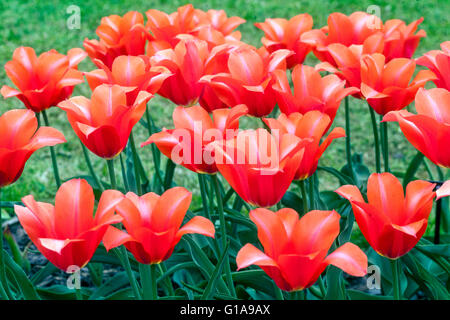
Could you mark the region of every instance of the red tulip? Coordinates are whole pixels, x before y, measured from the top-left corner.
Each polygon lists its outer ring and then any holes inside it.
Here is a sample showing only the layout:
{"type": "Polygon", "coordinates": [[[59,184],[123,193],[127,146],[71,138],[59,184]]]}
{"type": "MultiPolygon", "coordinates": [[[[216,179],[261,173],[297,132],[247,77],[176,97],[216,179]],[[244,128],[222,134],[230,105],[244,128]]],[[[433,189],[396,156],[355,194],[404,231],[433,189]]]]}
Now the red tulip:
{"type": "Polygon", "coordinates": [[[226,41],[241,40],[241,33],[238,31],[234,31],[237,27],[245,22],[245,20],[241,18],[236,16],[228,18],[226,12],[223,10],[209,10],[206,12],[196,9],[195,14],[197,18],[204,26],[196,27],[199,31],[197,35],[200,39],[207,40],[209,39],[203,37],[203,35],[207,35],[207,33],[202,33],[202,30],[211,30],[207,32],[211,32],[215,35],[215,37],[220,39],[220,41],[211,41],[211,43],[216,45],[221,44],[220,42],[226,41]]]}
{"type": "Polygon", "coordinates": [[[207,41],[211,49],[216,45],[222,44],[228,41],[235,41],[241,38],[240,32],[233,32],[233,30],[246,21],[238,17],[232,17],[228,18],[224,10],[209,10],[206,12],[195,8],[190,4],[178,8],[176,12],[169,14],[158,10],[152,9],[145,12],[148,18],[147,27],[153,36],[146,53],[150,56],[156,53],[158,48],[168,49],[175,47],[182,38],[186,35],[191,35],[199,39],[207,41]]]}
{"type": "Polygon", "coordinates": [[[141,118],[145,112],[146,104],[153,96],[145,91],[140,91],[133,105],[127,105],[127,93],[129,89],[115,85],[102,84],[93,90],[91,101],[85,97],[79,96],[62,102],[57,106],[67,112],[68,119],[73,129],[82,142],[87,148],[98,156],[103,158],[110,159],[118,155],[125,147],[128,141],[131,131],[134,126],[141,118]]]}
{"type": "Polygon", "coordinates": [[[299,113],[293,113],[288,116],[282,114],[276,119],[266,118],[262,120],[269,126],[271,130],[279,130],[282,134],[289,133],[303,139],[309,138],[313,141],[305,146],[304,153],[294,179],[301,180],[308,178],[316,171],[319,159],[330,144],[335,138],[345,137],[345,132],[343,128],[339,127],[334,128],[326,138],[320,143],[322,138],[325,134],[331,124],[330,118],[325,114],[318,111],[309,111],[303,115],[299,113]]]}
{"type": "Polygon", "coordinates": [[[353,243],[347,242],[329,254],[328,253],[334,241],[339,234],[340,227],[339,223],[340,215],[335,211],[322,211],[316,210],[308,212],[300,220],[297,212],[289,208],[282,209],[275,213],[269,210],[259,208],[250,212],[250,218],[258,226],[258,237],[264,249],[264,253],[251,244],[247,244],[238,252],[236,260],[238,266],[238,270],[253,265],[261,267],[275,282],[280,289],[287,291],[294,291],[306,289],[313,285],[328,265],[333,265],[354,276],[361,277],[366,275],[368,262],[366,255],[353,243]]]}
{"type": "Polygon", "coordinates": [[[309,44],[301,41],[300,37],[303,33],[312,29],[313,25],[313,20],[311,16],[305,13],[306,14],[300,14],[293,17],[289,20],[283,19],[266,19],[264,23],[255,23],[256,27],[264,31],[265,35],[261,40],[265,48],[271,53],[280,49],[287,49],[292,51],[295,53],[286,59],[288,69],[292,69],[295,65],[303,63],[307,55],[313,47],[309,44]]]}
{"type": "Polygon", "coordinates": [[[50,127],[40,127],[38,130],[38,123],[34,112],[30,110],[9,110],[0,117],[0,188],[13,183],[21,176],[26,162],[35,151],[46,146],[52,146],[66,142],[62,133],[55,129],[50,127]]]}
{"type": "Polygon", "coordinates": [[[436,200],[437,200],[443,197],[446,197],[450,196],[450,180],[447,180],[442,184],[436,192],[436,200]]]}
{"type": "Polygon", "coordinates": [[[333,65],[334,59],[330,54],[328,46],[335,43],[338,43],[348,47],[352,45],[362,45],[371,37],[381,32],[383,26],[382,22],[377,16],[362,12],[355,12],[348,16],[337,12],[329,15],[328,20],[328,25],[318,30],[313,30],[306,32],[302,35],[301,40],[314,46],[313,53],[321,61],[327,61],[333,65]]]}
{"type": "Polygon", "coordinates": [[[384,116],[383,121],[397,121],[403,133],[409,142],[435,164],[450,168],[450,152],[448,145],[450,138],[450,92],[444,89],[438,88],[428,90],[420,89],[415,98],[415,107],[418,114],[413,114],[405,110],[397,111],[392,111],[384,116]]]}
{"type": "Polygon", "coordinates": [[[278,69],[286,70],[286,66],[285,59],[292,53],[287,50],[278,50],[269,55],[267,55],[247,45],[248,46],[241,46],[229,54],[227,65],[229,72],[209,75],[202,78],[202,82],[208,83],[217,95],[227,106],[232,107],[239,104],[245,104],[249,110],[249,114],[258,117],[266,116],[271,113],[276,104],[274,90],[272,89],[273,79],[273,72],[278,69]]]}
{"type": "Polygon", "coordinates": [[[305,146],[310,143],[312,139],[301,139],[291,134],[278,133],[273,135],[264,129],[241,131],[233,138],[219,142],[215,145],[215,162],[218,170],[243,200],[251,204],[262,207],[269,207],[279,202],[289,187],[299,167],[305,146]]]}
{"type": "MultiPolygon", "coordinates": [[[[329,56],[329,61],[320,63],[315,66],[316,70],[330,72],[336,74],[340,78],[346,81],[346,85],[358,88],[361,88],[361,65],[360,61],[362,56],[366,54],[379,53],[383,52],[384,44],[383,36],[380,32],[366,39],[362,45],[352,45],[348,47],[339,43],[334,43],[327,46],[327,52],[329,56]]],[[[352,95],[357,98],[362,98],[360,91],[352,95]]]]}
{"type": "Polygon", "coordinates": [[[383,53],[386,57],[386,60],[389,61],[395,58],[406,58],[410,59],[413,55],[419,44],[421,38],[426,37],[426,33],[424,30],[420,30],[415,34],[419,24],[421,24],[424,18],[420,18],[407,26],[404,21],[397,19],[389,20],[385,22],[383,31],[385,38],[385,44],[383,53]]]}
{"type": "Polygon", "coordinates": [[[38,58],[33,48],[27,47],[18,47],[13,54],[13,59],[5,64],[6,73],[18,90],[5,85],[1,89],[1,93],[4,98],[16,97],[22,101],[27,108],[36,112],[40,112],[58,104],[61,101],[67,98],[72,94],[74,86],[83,82],[83,74],[77,70],[77,65],[85,58],[86,54],[83,50],[76,48],[69,50],[67,56],[59,53],[55,50],[51,50],[42,54],[38,58]]]}
{"type": "Polygon", "coordinates": [[[101,41],[84,39],[83,45],[89,56],[93,60],[97,59],[102,61],[110,69],[113,62],[116,57],[123,55],[129,55],[136,56],[145,54],[145,47],[147,39],[149,36],[143,25],[144,21],[142,14],[136,11],[131,11],[126,13],[123,17],[116,15],[112,15],[102,18],[100,26],[97,28],[96,33],[101,41]]]}
{"type": "Polygon", "coordinates": [[[449,75],[450,71],[450,41],[446,41],[441,44],[442,51],[438,50],[433,50],[426,53],[421,57],[416,60],[417,64],[425,66],[433,72],[437,77],[437,78],[433,81],[438,88],[442,88],[450,90],[450,79],[449,75]]]}
{"type": "Polygon", "coordinates": [[[194,104],[199,98],[201,94],[203,86],[199,81],[204,74],[204,68],[205,62],[209,54],[207,43],[200,40],[183,40],[178,43],[174,49],[169,49],[158,51],[150,58],[152,67],[159,66],[165,67],[173,74],[165,79],[158,93],[162,96],[170,100],[176,104],[185,106],[194,104]]]}
{"type": "Polygon", "coordinates": [[[316,110],[320,111],[328,115],[332,122],[334,119],[342,99],[351,94],[357,93],[359,89],[354,87],[344,88],[345,82],[341,80],[335,75],[328,75],[322,78],[319,72],[312,67],[304,65],[297,65],[292,72],[292,80],[294,87],[294,93],[292,93],[287,76],[285,71],[277,69],[274,73],[274,83],[273,88],[275,92],[276,100],[282,112],[288,115],[295,112],[299,112],[303,114],[309,111],[316,110]]]}
{"type": "Polygon", "coordinates": [[[65,271],[71,266],[82,268],[89,262],[100,243],[109,225],[118,223],[123,219],[119,216],[114,214],[114,208],[122,198],[120,192],[113,190],[107,190],[102,195],[95,216],[93,216],[94,204],[94,194],[90,185],[85,180],[75,179],[62,184],[56,195],[55,205],[35,201],[32,195],[27,196],[22,199],[25,207],[15,205],[15,212],[21,224],[34,244],[47,259],[61,270],[65,271]]]}
{"type": "Polygon", "coordinates": [[[385,57],[381,54],[374,54],[364,56],[361,61],[361,93],[366,99],[369,105],[380,115],[384,115],[390,111],[400,110],[404,108],[412,102],[419,88],[423,88],[427,81],[435,79],[434,74],[428,70],[420,70],[410,84],[410,80],[415,70],[416,64],[413,60],[402,58],[394,59],[385,64],[385,57]]]}
{"type": "Polygon", "coordinates": [[[117,213],[123,217],[123,223],[127,232],[122,231],[114,227],[110,226],[104,237],[103,241],[107,250],[123,245],[133,254],[137,261],[144,264],[157,264],[168,259],[171,255],[175,247],[183,235],[188,234],[201,234],[210,237],[214,237],[215,231],[214,226],[211,221],[201,216],[197,216],[193,218],[181,227],[183,220],[191,202],[192,194],[182,187],[176,187],[166,191],[160,196],[154,193],[149,193],[140,197],[133,193],[128,193],[116,207],[117,213]]]}
{"type": "Polygon", "coordinates": [[[164,80],[171,75],[168,69],[161,67],[151,67],[148,56],[119,56],[114,61],[110,69],[99,60],[93,60],[100,69],[85,73],[86,78],[92,91],[101,84],[116,84],[131,90],[127,94],[127,105],[132,105],[141,91],[145,91],[154,94],[159,90],[164,80]]]}
{"type": "Polygon", "coordinates": [[[180,164],[192,171],[199,173],[205,173],[212,174],[218,171],[214,161],[213,149],[209,144],[214,141],[232,138],[236,134],[239,127],[239,118],[247,113],[247,109],[244,104],[230,109],[217,109],[212,112],[213,120],[206,110],[199,106],[194,106],[189,108],[185,108],[180,106],[175,109],[173,113],[173,120],[175,125],[175,129],[169,130],[163,129],[163,131],[152,135],[142,146],[154,143],[162,153],[176,163],[180,164]]]}
{"type": "Polygon", "coordinates": [[[369,243],[376,252],[391,259],[397,259],[411,250],[418,242],[426,230],[429,215],[431,211],[435,194],[433,190],[436,185],[425,181],[417,180],[409,183],[406,188],[406,196],[401,184],[397,178],[389,173],[374,173],[368,178],[367,192],[368,202],[367,204],[356,186],[348,185],[343,186],[336,190],[337,193],[351,202],[355,218],[361,231],[369,243]]]}

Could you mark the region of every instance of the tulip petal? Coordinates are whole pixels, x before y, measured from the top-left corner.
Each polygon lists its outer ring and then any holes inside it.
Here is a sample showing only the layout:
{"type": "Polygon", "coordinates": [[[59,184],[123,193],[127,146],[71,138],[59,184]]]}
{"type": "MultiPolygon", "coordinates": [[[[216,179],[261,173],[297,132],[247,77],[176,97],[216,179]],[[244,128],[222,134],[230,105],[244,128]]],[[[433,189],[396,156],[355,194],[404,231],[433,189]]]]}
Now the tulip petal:
{"type": "Polygon", "coordinates": [[[325,264],[330,264],[341,269],[345,272],[353,276],[362,277],[367,274],[368,261],[367,257],[361,249],[353,243],[347,242],[334,251],[324,259],[325,264]]]}
{"type": "Polygon", "coordinates": [[[236,260],[238,270],[245,268],[251,265],[266,266],[278,267],[276,262],[271,258],[253,245],[248,243],[243,247],[240,250],[237,255],[236,260]]]}
{"type": "Polygon", "coordinates": [[[436,192],[437,197],[436,198],[437,200],[441,198],[450,196],[450,180],[447,180],[436,192]]]}

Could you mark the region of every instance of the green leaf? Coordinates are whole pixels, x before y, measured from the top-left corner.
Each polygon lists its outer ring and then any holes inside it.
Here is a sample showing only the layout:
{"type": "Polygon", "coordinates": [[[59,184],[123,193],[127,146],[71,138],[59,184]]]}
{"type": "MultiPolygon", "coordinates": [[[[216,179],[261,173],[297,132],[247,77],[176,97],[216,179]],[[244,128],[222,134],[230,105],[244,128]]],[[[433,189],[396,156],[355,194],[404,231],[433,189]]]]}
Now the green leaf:
{"type": "Polygon", "coordinates": [[[270,295],[274,294],[273,293],[273,282],[266,274],[263,270],[259,269],[252,270],[248,270],[236,272],[232,272],[232,276],[233,282],[241,284],[255,289],[255,290],[264,292],[270,295]]]}
{"type": "Polygon", "coordinates": [[[89,298],[89,300],[103,299],[103,297],[113,294],[113,293],[122,288],[129,285],[129,280],[125,272],[121,272],[119,273],[118,273],[107,281],[93,292],[93,293],[89,298]]]}
{"type": "Polygon", "coordinates": [[[301,216],[304,214],[303,205],[303,199],[299,197],[296,193],[289,191],[287,191],[283,197],[281,201],[282,205],[285,207],[291,208],[298,212],[301,216]]]}
{"type": "Polygon", "coordinates": [[[213,292],[213,288],[214,288],[218,278],[219,274],[220,274],[224,264],[225,258],[228,255],[229,241],[228,241],[225,247],[217,265],[212,274],[210,280],[209,278],[208,284],[203,293],[201,300],[208,300],[210,299],[213,292]]]}
{"type": "MultiPolygon", "coordinates": [[[[39,288],[38,286],[37,290],[42,298],[48,300],[75,300],[77,299],[75,291],[72,289],[67,288],[67,286],[61,285],[55,285],[45,288],[39,288]]],[[[81,292],[84,298],[85,297],[89,296],[91,292],[88,288],[83,288],[82,287],[81,292]]]]}
{"type": "Polygon", "coordinates": [[[426,294],[430,298],[441,300],[450,300],[450,295],[446,288],[441,284],[436,276],[423,267],[413,255],[409,253],[403,256],[401,260],[407,267],[411,276],[417,283],[426,294]]]}
{"type": "Polygon", "coordinates": [[[394,298],[391,296],[375,295],[360,291],[359,291],[352,289],[348,289],[347,292],[348,295],[351,300],[391,300],[394,298]]]}
{"type": "Polygon", "coordinates": [[[415,178],[414,176],[418,169],[422,163],[424,158],[424,155],[419,151],[414,157],[411,162],[410,162],[403,178],[403,188],[406,188],[406,185],[410,182],[416,179],[415,178]]]}
{"type": "Polygon", "coordinates": [[[23,270],[9,255],[4,249],[3,251],[4,261],[6,266],[12,273],[16,279],[22,293],[23,297],[27,300],[41,300],[34,286],[29,279],[23,270]]]}
{"type": "Polygon", "coordinates": [[[346,185],[348,184],[353,185],[354,183],[351,178],[335,169],[331,167],[325,167],[319,166],[318,169],[326,172],[336,177],[339,181],[341,185],[346,185]]]}

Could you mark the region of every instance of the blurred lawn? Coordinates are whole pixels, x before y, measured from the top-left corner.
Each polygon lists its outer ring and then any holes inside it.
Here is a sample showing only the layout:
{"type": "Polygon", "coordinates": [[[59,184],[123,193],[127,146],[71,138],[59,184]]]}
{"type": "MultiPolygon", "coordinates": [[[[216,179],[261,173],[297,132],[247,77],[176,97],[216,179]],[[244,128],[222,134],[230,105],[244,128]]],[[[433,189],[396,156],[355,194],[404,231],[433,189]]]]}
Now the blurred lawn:
{"type": "MultiPolygon", "coordinates": [[[[85,38],[96,38],[95,31],[102,17],[113,14],[122,15],[132,9],[143,13],[151,8],[172,12],[186,1],[151,1],[147,0],[125,1],[86,0],[82,1],[23,1],[11,0],[0,2],[0,66],[10,60],[14,49],[19,46],[31,46],[39,53],[53,48],[65,53],[71,47],[82,47],[82,43],[85,38]],[[69,30],[66,26],[66,19],[70,16],[66,12],[67,7],[75,4],[81,8],[81,30],[69,30]]],[[[381,17],[384,21],[388,19],[399,18],[409,23],[423,16],[425,20],[420,27],[426,30],[428,37],[423,39],[416,53],[416,57],[431,49],[438,49],[441,42],[448,40],[450,2],[433,0],[385,1],[339,1],[325,0],[291,1],[231,0],[192,1],[194,6],[203,10],[214,9],[225,9],[229,16],[238,15],[246,19],[247,23],[239,28],[242,32],[244,40],[256,46],[260,46],[260,39],[263,33],[254,27],[253,23],[262,21],[266,18],[287,17],[306,12],[313,16],[316,27],[322,27],[326,22],[328,14],[338,11],[347,14],[357,11],[366,11],[368,7],[375,4],[381,8],[381,17]]],[[[48,148],[36,152],[29,161],[23,174],[16,184],[4,189],[2,200],[17,200],[28,194],[32,194],[41,201],[53,201],[56,190],[54,182],[49,150],[48,148]]],[[[63,131],[69,143],[57,147],[60,170],[63,179],[87,173],[79,142],[66,120],[65,113],[53,107],[49,113],[53,126],[63,131]]],[[[363,102],[351,98],[351,110],[353,151],[364,154],[364,161],[374,171],[373,140],[367,107],[363,102]]],[[[407,164],[415,154],[415,150],[408,144],[396,124],[391,124],[389,130],[392,171],[404,171],[407,164]]],[[[171,126],[171,115],[174,105],[158,97],[151,101],[152,114],[159,127],[171,126]]],[[[341,168],[345,162],[345,139],[339,139],[332,144],[321,161],[322,165],[341,168]]],[[[177,183],[191,190],[197,190],[197,178],[185,168],[177,168],[175,179],[177,183]]],[[[11,108],[23,108],[17,99],[0,100],[0,114],[11,108]]],[[[152,164],[149,146],[141,151],[145,168],[152,173],[152,164]]],[[[331,190],[336,186],[334,180],[321,174],[321,188],[331,190]]],[[[106,166],[103,160],[96,159],[91,155],[96,167],[106,180],[106,166]]],[[[142,126],[137,125],[136,138],[138,145],[147,138],[146,132],[142,126]]],[[[82,84],[75,89],[74,95],[89,95],[88,85],[82,84]]],[[[344,114],[341,107],[334,125],[344,126],[344,114]]],[[[93,65],[87,58],[80,66],[80,70],[93,70],[93,65]]],[[[0,83],[12,85],[5,75],[4,69],[0,67],[0,83]]],[[[318,61],[311,54],[306,63],[312,65],[318,61]]],[[[423,171],[418,176],[426,177],[423,171]]]]}

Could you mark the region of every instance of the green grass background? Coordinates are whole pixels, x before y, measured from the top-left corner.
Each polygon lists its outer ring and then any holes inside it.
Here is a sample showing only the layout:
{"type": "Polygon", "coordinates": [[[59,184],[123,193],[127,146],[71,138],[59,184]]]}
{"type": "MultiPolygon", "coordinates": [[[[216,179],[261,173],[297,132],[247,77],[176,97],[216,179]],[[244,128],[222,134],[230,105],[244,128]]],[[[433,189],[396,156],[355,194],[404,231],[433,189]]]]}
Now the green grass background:
{"type": "MultiPolygon", "coordinates": [[[[178,6],[186,4],[185,1],[144,0],[130,1],[87,0],[83,1],[16,1],[0,1],[0,65],[3,66],[10,59],[15,48],[19,46],[31,46],[39,53],[53,48],[64,53],[72,47],[82,47],[82,43],[85,38],[96,38],[95,31],[102,17],[113,14],[122,15],[130,10],[137,10],[143,13],[152,8],[170,12],[175,11],[178,6]],[[77,30],[70,30],[65,26],[69,15],[66,10],[69,5],[78,5],[81,10],[81,28],[77,30]]],[[[347,14],[357,11],[366,11],[371,4],[380,6],[382,20],[397,18],[402,19],[408,23],[423,16],[425,19],[421,26],[428,34],[427,38],[423,39],[416,53],[416,57],[431,49],[438,49],[441,42],[448,40],[450,1],[424,0],[394,1],[369,1],[365,0],[351,1],[315,0],[304,1],[216,0],[190,2],[196,7],[204,10],[213,9],[225,9],[229,16],[238,15],[246,19],[247,23],[238,28],[242,31],[244,40],[256,46],[260,46],[261,31],[254,27],[253,23],[262,21],[266,18],[282,17],[287,18],[305,12],[313,16],[315,28],[321,27],[326,23],[328,14],[338,11],[347,14]]],[[[56,187],[54,183],[49,148],[37,151],[28,162],[21,178],[13,185],[4,189],[2,200],[16,201],[28,194],[32,194],[41,201],[53,202],[56,187]]],[[[87,169],[78,140],[68,123],[64,112],[55,107],[48,112],[53,126],[64,132],[68,142],[57,147],[60,170],[63,179],[87,173],[87,169]]],[[[364,103],[355,99],[351,99],[352,140],[354,152],[362,153],[366,164],[374,172],[373,138],[367,107],[364,103]]],[[[391,166],[393,171],[403,171],[416,152],[407,142],[396,124],[390,124],[390,134],[391,166]]],[[[152,114],[159,127],[171,127],[171,115],[175,105],[156,96],[150,103],[152,107],[152,114]]],[[[321,165],[341,168],[345,162],[345,139],[339,139],[332,144],[321,160],[321,165]]],[[[199,196],[196,177],[186,169],[180,167],[176,169],[175,182],[195,192],[196,203],[199,196]]],[[[24,107],[17,99],[4,100],[0,98],[0,114],[10,109],[24,107]]],[[[321,176],[321,190],[333,190],[337,183],[328,176],[321,176]]],[[[147,171],[152,172],[150,147],[140,150],[147,171]]],[[[107,179],[106,162],[91,155],[97,170],[107,179]]],[[[136,138],[138,145],[147,138],[146,130],[139,124],[136,128],[136,138]]],[[[75,89],[74,95],[90,95],[87,84],[82,84],[75,89]]],[[[335,121],[335,126],[344,126],[344,111],[341,107],[335,121]]],[[[1,66],[0,71],[0,84],[12,85],[1,66]]],[[[94,65],[87,59],[79,65],[81,70],[92,70],[94,65]]],[[[311,53],[307,60],[307,64],[313,65],[318,62],[311,53]]],[[[426,177],[423,169],[419,176],[426,177]]]]}

